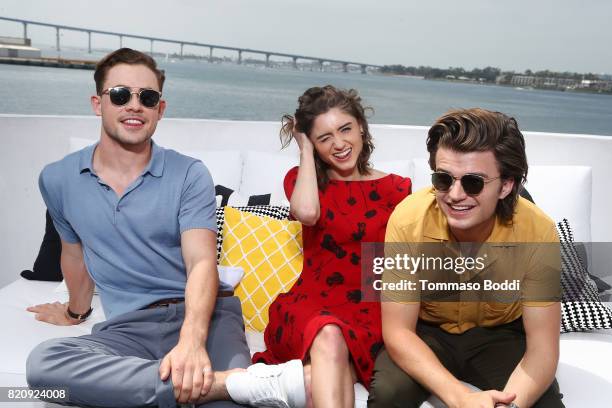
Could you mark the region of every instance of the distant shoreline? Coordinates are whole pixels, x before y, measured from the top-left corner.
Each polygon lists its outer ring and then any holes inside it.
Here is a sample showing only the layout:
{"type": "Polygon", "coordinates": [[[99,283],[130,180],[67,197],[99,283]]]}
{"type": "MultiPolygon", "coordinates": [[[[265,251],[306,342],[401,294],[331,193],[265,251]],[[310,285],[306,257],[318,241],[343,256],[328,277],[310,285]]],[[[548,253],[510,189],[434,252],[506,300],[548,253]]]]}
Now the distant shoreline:
{"type": "Polygon", "coordinates": [[[423,77],[425,76],[388,73],[380,73],[379,71],[378,75],[400,78],[452,83],[468,84],[490,86],[498,86],[502,87],[529,91],[533,90],[577,93],[603,95],[612,95],[612,91],[605,91],[588,88],[561,88],[545,87],[523,86],[518,86],[510,84],[497,83],[486,81],[480,81],[473,79],[465,79],[431,78],[423,77]]]}
{"type": "MultiPolygon", "coordinates": [[[[502,87],[528,91],[535,90],[539,90],[588,94],[607,95],[612,95],[612,91],[607,91],[589,88],[570,88],[548,87],[526,86],[519,86],[503,83],[496,83],[488,81],[481,81],[471,78],[462,79],[440,78],[429,78],[419,75],[400,74],[389,72],[382,72],[373,72],[370,74],[398,78],[433,81],[442,82],[481,85],[498,86],[502,87]]],[[[94,70],[98,61],[69,58],[53,57],[30,58],[0,57],[0,64],[32,66],[58,68],[94,70]]],[[[242,65],[249,65],[248,63],[242,65]]]]}
{"type": "Polygon", "coordinates": [[[56,58],[43,57],[39,58],[29,58],[7,57],[0,57],[0,63],[5,64],[18,65],[33,66],[57,68],[66,68],[77,69],[94,70],[97,62],[98,61],[72,59],[56,58]]]}

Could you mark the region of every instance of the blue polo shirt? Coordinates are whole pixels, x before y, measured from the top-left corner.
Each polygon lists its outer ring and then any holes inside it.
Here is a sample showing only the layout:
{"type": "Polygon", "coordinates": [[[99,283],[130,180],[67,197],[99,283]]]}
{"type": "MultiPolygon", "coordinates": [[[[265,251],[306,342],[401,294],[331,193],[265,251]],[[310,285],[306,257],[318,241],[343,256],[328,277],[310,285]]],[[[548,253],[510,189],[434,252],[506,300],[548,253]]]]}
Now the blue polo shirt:
{"type": "Polygon", "coordinates": [[[185,296],[186,270],[181,251],[181,232],[195,228],[216,229],[214,185],[210,173],[201,161],[158,146],[152,141],[152,157],[142,173],[125,191],[121,197],[97,176],[93,168],[93,154],[97,144],[87,147],[45,167],[39,178],[40,190],[61,239],[69,243],[81,243],[86,266],[98,289],[107,318],[139,309],[160,299],[185,296]]]}

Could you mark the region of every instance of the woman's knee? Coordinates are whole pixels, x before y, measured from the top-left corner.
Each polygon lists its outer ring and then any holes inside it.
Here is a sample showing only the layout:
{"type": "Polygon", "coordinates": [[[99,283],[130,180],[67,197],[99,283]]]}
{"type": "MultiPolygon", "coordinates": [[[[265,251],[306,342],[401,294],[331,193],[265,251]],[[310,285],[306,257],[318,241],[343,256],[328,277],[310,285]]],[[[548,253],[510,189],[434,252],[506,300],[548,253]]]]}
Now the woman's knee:
{"type": "Polygon", "coordinates": [[[341,330],[337,325],[325,325],[318,333],[313,342],[311,349],[311,354],[315,353],[324,356],[327,358],[335,361],[340,360],[348,360],[348,348],[341,330]]]}

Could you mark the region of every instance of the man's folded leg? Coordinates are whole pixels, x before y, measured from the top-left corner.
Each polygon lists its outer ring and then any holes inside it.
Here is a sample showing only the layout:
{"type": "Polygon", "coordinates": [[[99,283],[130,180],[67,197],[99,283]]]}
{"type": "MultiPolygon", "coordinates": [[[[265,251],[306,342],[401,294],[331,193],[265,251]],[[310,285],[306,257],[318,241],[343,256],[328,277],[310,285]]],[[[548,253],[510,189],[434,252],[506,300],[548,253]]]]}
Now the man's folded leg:
{"type": "Polygon", "coordinates": [[[27,382],[31,387],[58,386],[67,388],[70,403],[82,405],[105,407],[123,407],[146,406],[175,407],[175,402],[171,381],[162,382],[159,377],[160,352],[161,340],[167,336],[166,328],[171,330],[172,322],[176,313],[168,308],[140,310],[123,314],[94,326],[92,334],[74,338],[59,338],[46,341],[37,346],[29,355],[26,365],[27,382]]]}
{"type": "MultiPolygon", "coordinates": [[[[418,407],[432,395],[427,389],[417,382],[398,366],[391,358],[384,347],[377,357],[368,400],[368,408],[404,407],[418,407]]],[[[448,343],[447,334],[442,330],[435,326],[419,322],[417,326],[417,333],[424,343],[428,345],[441,363],[455,376],[458,371],[458,365],[457,361],[461,359],[456,353],[455,347],[448,343]]]]}
{"type": "Polygon", "coordinates": [[[175,403],[171,383],[164,384],[158,377],[159,361],[137,357],[123,355],[116,349],[99,341],[81,337],[82,338],[62,338],[49,340],[36,347],[29,356],[27,362],[27,380],[30,387],[47,387],[51,386],[66,387],[68,391],[69,403],[103,407],[123,407],[146,406],[174,407],[175,403]]]}

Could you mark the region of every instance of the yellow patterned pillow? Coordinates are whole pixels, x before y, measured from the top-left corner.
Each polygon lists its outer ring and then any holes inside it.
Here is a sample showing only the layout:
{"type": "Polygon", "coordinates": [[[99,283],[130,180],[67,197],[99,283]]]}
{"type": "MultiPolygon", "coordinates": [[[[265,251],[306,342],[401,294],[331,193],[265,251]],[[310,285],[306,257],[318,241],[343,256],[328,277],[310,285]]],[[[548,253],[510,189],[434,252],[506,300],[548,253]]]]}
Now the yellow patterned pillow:
{"type": "Polygon", "coordinates": [[[221,257],[219,264],[227,266],[241,266],[245,272],[244,276],[236,289],[236,295],[240,298],[246,328],[262,332],[268,322],[268,308],[278,294],[286,292],[290,289],[301,272],[303,264],[301,224],[297,221],[279,220],[242,211],[226,206],[221,257]]]}

